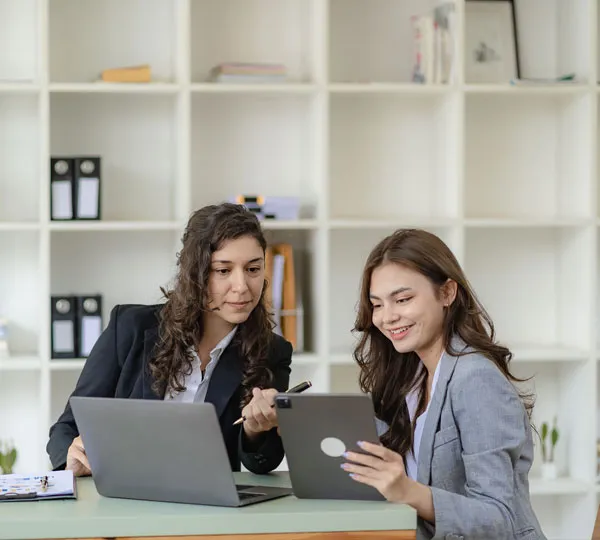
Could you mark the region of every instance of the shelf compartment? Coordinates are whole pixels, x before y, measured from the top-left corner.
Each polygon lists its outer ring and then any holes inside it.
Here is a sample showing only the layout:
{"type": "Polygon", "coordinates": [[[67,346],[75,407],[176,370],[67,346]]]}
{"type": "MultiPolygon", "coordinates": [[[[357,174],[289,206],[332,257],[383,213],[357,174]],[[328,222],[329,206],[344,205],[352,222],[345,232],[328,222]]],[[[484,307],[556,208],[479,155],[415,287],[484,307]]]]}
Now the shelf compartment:
{"type": "Polygon", "coordinates": [[[432,0],[404,0],[400,2],[393,0],[330,0],[329,52],[330,80],[337,83],[407,83],[411,81],[414,62],[414,32],[411,26],[411,16],[431,14],[436,2],[432,0]]]}
{"type": "Polygon", "coordinates": [[[179,183],[177,178],[176,147],[176,102],[172,96],[150,95],[145,96],[108,94],[88,95],[52,94],[50,102],[50,143],[52,156],[74,156],[89,155],[101,157],[101,209],[102,221],[168,221],[180,218],[175,212],[179,183]]]}
{"type": "Polygon", "coordinates": [[[590,197],[593,166],[592,144],[581,144],[582,140],[589,140],[592,124],[592,99],[589,95],[576,96],[548,95],[538,96],[519,94],[514,96],[502,95],[466,95],[466,158],[465,213],[468,219],[548,221],[592,218],[592,201],[590,197]]]}
{"type": "Polygon", "coordinates": [[[6,318],[8,322],[8,339],[9,349],[12,355],[37,356],[40,331],[40,322],[42,315],[39,304],[40,288],[43,277],[38,272],[40,265],[40,254],[39,233],[26,231],[28,232],[0,232],[0,253],[5,264],[0,265],[0,317],[6,318]]]}
{"type": "MultiPolygon", "coordinates": [[[[296,286],[297,332],[297,343],[293,361],[298,363],[294,365],[315,363],[317,347],[320,337],[319,333],[323,325],[322,316],[316,308],[319,294],[317,280],[319,274],[315,256],[321,237],[319,231],[301,230],[266,230],[265,235],[268,245],[283,243],[290,244],[293,249],[294,269],[296,286]]],[[[271,286],[275,286],[274,282],[271,286]]]]}
{"type": "Polygon", "coordinates": [[[176,80],[175,66],[176,60],[175,39],[175,0],[104,0],[100,2],[93,0],[52,0],[49,4],[49,65],[51,82],[68,83],[89,83],[100,79],[102,70],[145,64],[150,64],[153,80],[164,82],[176,80]]]}
{"type": "Polygon", "coordinates": [[[38,60],[37,15],[38,4],[37,0],[28,0],[8,1],[2,0],[0,4],[0,19],[3,23],[2,30],[0,34],[0,50],[4,51],[0,58],[0,85],[4,83],[31,83],[37,79],[38,60]]]}
{"type": "MultiPolygon", "coordinates": [[[[541,441],[534,432],[534,459],[530,474],[531,481],[538,481],[537,494],[567,493],[584,494],[591,490],[594,474],[595,434],[593,414],[575,417],[567,412],[572,405],[577,411],[587,408],[588,392],[593,391],[595,381],[591,375],[595,366],[591,363],[566,364],[549,363],[532,365],[516,364],[511,367],[512,374],[524,382],[515,382],[516,387],[526,393],[534,393],[535,402],[530,422],[540,434],[543,422],[547,422],[551,428],[555,417],[559,433],[559,439],[554,454],[554,459],[557,466],[558,477],[556,482],[541,480],[541,468],[542,460],[541,441]]],[[[550,446],[546,440],[548,451],[550,446]]]]}
{"type": "Polygon", "coordinates": [[[38,111],[38,102],[36,96],[10,94],[12,95],[0,95],[0,222],[34,222],[39,219],[40,149],[40,123],[38,111]]]}
{"type": "Polygon", "coordinates": [[[40,400],[44,392],[41,392],[40,373],[33,371],[0,371],[0,410],[4,412],[0,416],[0,449],[4,450],[4,444],[9,443],[13,444],[17,450],[17,459],[13,472],[17,474],[27,474],[37,470],[48,470],[41,458],[45,453],[46,440],[43,433],[45,428],[40,400]],[[18,388],[18,392],[13,391],[18,388]]]}
{"type": "MultiPolygon", "coordinates": [[[[329,352],[337,363],[350,363],[355,339],[351,332],[354,325],[358,305],[360,298],[360,285],[363,269],[369,254],[376,244],[389,234],[393,232],[395,228],[388,229],[342,230],[333,230],[330,234],[330,249],[329,260],[328,295],[329,305],[333,307],[329,311],[329,352]]],[[[454,251],[452,229],[429,229],[432,233],[436,234],[454,251]]]]}
{"type": "Polygon", "coordinates": [[[314,174],[314,165],[312,128],[315,111],[309,96],[287,95],[276,96],[224,94],[195,94],[192,103],[192,199],[194,208],[216,203],[240,195],[290,196],[299,197],[301,205],[300,218],[314,218],[317,213],[318,189],[314,174]]]}
{"type": "MultiPolygon", "coordinates": [[[[590,29],[591,0],[573,0],[566,2],[559,0],[532,0],[516,3],[516,14],[520,69],[522,78],[556,78],[573,72],[583,82],[589,81],[590,73],[590,54],[591,50],[590,29]]],[[[468,73],[467,64],[476,52],[470,48],[468,36],[473,34],[473,41],[477,42],[475,28],[490,27],[483,24],[480,19],[471,18],[467,3],[465,15],[465,79],[467,83],[489,82],[489,77],[482,75],[476,80],[468,73]]],[[[493,39],[488,45],[494,48],[499,45],[493,39]]]]}
{"type": "Polygon", "coordinates": [[[456,216],[458,211],[458,142],[459,108],[454,96],[442,97],[434,95],[411,96],[338,94],[331,97],[330,160],[330,211],[332,219],[391,220],[408,221],[412,220],[447,219],[456,216]],[[400,171],[411,171],[408,175],[400,171]]]}
{"type": "MultiPolygon", "coordinates": [[[[222,62],[244,62],[279,63],[286,65],[287,79],[290,83],[308,82],[315,79],[315,59],[312,37],[313,6],[317,3],[304,0],[199,0],[191,2],[191,72],[192,80],[199,83],[208,81],[211,69],[222,62]]],[[[214,83],[216,87],[223,87],[225,83],[214,83]]]]}
{"type": "Polygon", "coordinates": [[[104,328],[108,323],[111,310],[117,304],[139,303],[146,304],[160,303],[164,300],[160,288],[168,286],[175,275],[176,253],[179,248],[178,233],[166,231],[145,232],[141,231],[66,232],[51,232],[51,265],[50,286],[52,295],[83,294],[102,294],[102,311],[104,328]]]}
{"type": "Polygon", "coordinates": [[[535,392],[535,402],[531,422],[539,434],[544,420],[551,426],[555,417],[559,431],[559,438],[554,455],[558,473],[557,480],[543,480],[540,475],[542,462],[541,441],[538,434],[533,433],[534,461],[529,475],[532,503],[548,537],[577,538],[584,536],[585,527],[577,530],[598,507],[590,508],[591,498],[595,468],[595,419],[593,414],[573,415],[570,411],[590,410],[589,398],[594,392],[595,379],[592,375],[595,366],[591,363],[578,364],[513,365],[511,371],[517,378],[532,379],[515,385],[522,390],[535,392]],[[568,522],[571,528],[567,529],[568,522]]]}
{"type": "Polygon", "coordinates": [[[508,229],[466,230],[466,274],[481,302],[493,320],[498,340],[517,349],[521,347],[556,350],[565,349],[588,350],[591,342],[590,332],[592,325],[580,324],[581,317],[587,318],[591,316],[593,305],[589,294],[594,278],[591,274],[592,262],[593,232],[591,228],[570,229],[542,228],[508,229]]]}

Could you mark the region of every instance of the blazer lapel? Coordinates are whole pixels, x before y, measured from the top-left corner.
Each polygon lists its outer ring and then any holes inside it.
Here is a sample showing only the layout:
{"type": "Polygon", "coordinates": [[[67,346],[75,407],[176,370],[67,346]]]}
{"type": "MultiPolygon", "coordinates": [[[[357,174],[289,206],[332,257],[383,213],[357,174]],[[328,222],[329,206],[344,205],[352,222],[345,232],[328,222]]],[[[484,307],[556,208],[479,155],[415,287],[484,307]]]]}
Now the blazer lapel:
{"type": "Polygon", "coordinates": [[[158,336],[158,328],[152,328],[145,331],[144,339],[143,367],[142,386],[142,399],[152,399],[156,400],[164,398],[164,390],[162,390],[158,396],[152,388],[154,381],[149,369],[149,364],[158,336]]]}
{"type": "MultiPolygon", "coordinates": [[[[423,484],[428,485],[430,481],[431,467],[431,463],[433,451],[433,444],[443,405],[445,401],[448,382],[451,378],[453,372],[458,358],[445,351],[440,359],[439,374],[435,389],[430,403],[421,438],[419,450],[418,462],[417,481],[423,484]]],[[[453,348],[460,351],[463,347],[459,341],[453,341],[453,348]]]]}
{"type": "Polygon", "coordinates": [[[205,401],[213,404],[216,410],[217,418],[222,415],[229,401],[242,381],[243,369],[242,362],[238,354],[238,348],[231,343],[223,352],[212,374],[207,391],[205,401]]]}

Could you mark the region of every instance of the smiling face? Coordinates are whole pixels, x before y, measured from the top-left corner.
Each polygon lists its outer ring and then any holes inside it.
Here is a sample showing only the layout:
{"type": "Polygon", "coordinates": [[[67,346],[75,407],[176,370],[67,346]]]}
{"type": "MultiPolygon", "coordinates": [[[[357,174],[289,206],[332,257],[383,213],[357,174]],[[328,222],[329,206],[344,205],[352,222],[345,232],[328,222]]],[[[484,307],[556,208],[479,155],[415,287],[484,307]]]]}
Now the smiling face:
{"type": "Polygon", "coordinates": [[[232,240],[226,241],[220,248],[212,254],[208,285],[209,303],[208,308],[213,310],[210,315],[221,319],[232,327],[246,321],[252,311],[256,307],[260,300],[265,278],[265,264],[263,251],[256,239],[250,236],[246,236],[232,240]]]}
{"type": "Polygon", "coordinates": [[[400,264],[388,262],[375,268],[371,275],[369,296],[372,306],[372,322],[392,343],[395,349],[400,353],[415,351],[422,359],[429,354],[441,354],[443,346],[443,323],[445,306],[453,301],[456,291],[454,282],[449,282],[438,291],[427,277],[412,269],[400,264]]]}

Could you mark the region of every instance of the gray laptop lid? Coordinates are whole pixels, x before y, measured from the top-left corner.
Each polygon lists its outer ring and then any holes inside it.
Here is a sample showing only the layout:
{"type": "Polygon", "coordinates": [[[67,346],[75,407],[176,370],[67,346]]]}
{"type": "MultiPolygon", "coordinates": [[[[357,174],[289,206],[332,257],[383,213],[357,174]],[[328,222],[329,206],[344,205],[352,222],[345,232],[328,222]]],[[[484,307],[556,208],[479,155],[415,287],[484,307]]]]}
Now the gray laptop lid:
{"type": "MultiPolygon", "coordinates": [[[[214,407],[211,403],[182,403],[166,401],[84,397],[72,396],[70,401],[74,416],[84,444],[98,492],[103,496],[226,506],[237,506],[241,504],[225,445],[214,407]]],[[[262,500],[289,493],[289,490],[262,487],[255,490],[262,500]]],[[[249,486],[243,491],[252,493],[254,486],[249,486]]]]}
{"type": "Polygon", "coordinates": [[[347,460],[341,455],[345,450],[359,452],[363,452],[356,444],[360,440],[379,443],[371,397],[359,394],[311,394],[279,394],[276,398],[276,403],[279,427],[286,455],[294,495],[300,498],[329,499],[384,500],[383,496],[373,488],[352,480],[346,472],[339,465],[347,460]]]}

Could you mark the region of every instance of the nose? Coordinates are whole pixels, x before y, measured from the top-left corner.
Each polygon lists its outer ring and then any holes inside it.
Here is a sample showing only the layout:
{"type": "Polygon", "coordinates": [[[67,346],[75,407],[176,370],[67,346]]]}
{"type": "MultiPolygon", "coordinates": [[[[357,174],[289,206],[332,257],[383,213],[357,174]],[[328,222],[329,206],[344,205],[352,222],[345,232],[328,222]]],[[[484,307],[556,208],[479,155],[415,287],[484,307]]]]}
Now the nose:
{"type": "Polygon", "coordinates": [[[382,320],[383,324],[387,325],[391,324],[395,322],[399,319],[399,315],[395,312],[393,304],[384,304],[382,311],[383,311],[382,316],[383,314],[382,320]]]}
{"type": "Polygon", "coordinates": [[[244,293],[248,288],[248,286],[245,273],[243,269],[239,269],[232,272],[232,280],[231,287],[233,292],[238,293],[244,293]]]}

